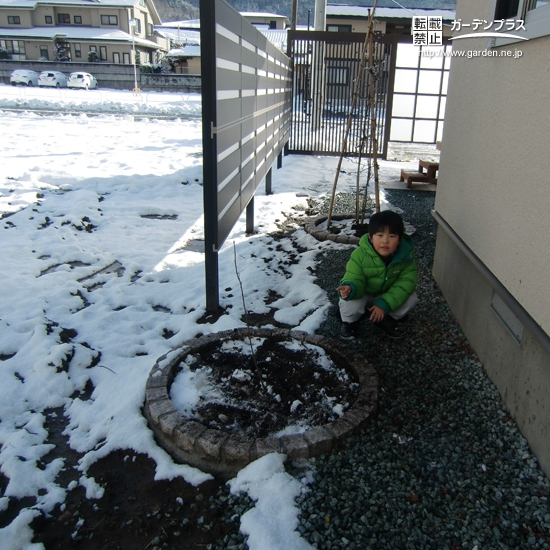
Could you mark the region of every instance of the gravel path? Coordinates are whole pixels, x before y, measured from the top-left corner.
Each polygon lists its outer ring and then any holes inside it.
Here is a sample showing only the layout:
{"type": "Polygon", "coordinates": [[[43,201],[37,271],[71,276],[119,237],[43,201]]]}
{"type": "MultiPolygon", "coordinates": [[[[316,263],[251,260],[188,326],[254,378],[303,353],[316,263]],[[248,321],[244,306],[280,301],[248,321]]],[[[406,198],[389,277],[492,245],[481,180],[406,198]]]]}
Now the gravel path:
{"type": "MultiPolygon", "coordinates": [[[[421,301],[404,326],[408,334],[402,341],[392,341],[374,330],[366,320],[360,338],[350,344],[360,349],[380,375],[379,417],[358,435],[348,440],[344,448],[316,459],[314,463],[314,481],[296,503],[302,510],[299,529],[301,536],[318,549],[499,549],[550,549],[550,484],[475,355],[437,288],[431,274],[435,243],[436,225],[430,213],[434,200],[433,192],[388,190],[385,196],[417,230],[414,236],[420,279],[417,291],[421,301]]],[[[329,294],[334,306],[318,333],[337,337],[339,330],[335,288],[343,272],[350,250],[333,250],[319,257],[317,273],[319,283],[329,294]]],[[[244,537],[234,534],[217,543],[216,548],[247,548],[244,537]]],[[[241,515],[251,504],[246,498],[229,496],[231,513],[241,515]]],[[[351,211],[345,196],[339,196],[339,211],[351,211]]]]}

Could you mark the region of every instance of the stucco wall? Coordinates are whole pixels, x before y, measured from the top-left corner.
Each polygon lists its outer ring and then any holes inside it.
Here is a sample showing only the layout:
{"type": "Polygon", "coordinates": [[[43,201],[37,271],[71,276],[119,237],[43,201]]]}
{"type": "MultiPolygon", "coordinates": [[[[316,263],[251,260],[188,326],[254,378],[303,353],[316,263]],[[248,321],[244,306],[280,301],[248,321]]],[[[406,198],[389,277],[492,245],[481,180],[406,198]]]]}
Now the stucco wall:
{"type": "MultiPolygon", "coordinates": [[[[550,140],[550,113],[548,106],[550,83],[550,65],[548,61],[550,36],[496,49],[522,52],[521,58],[498,57],[452,58],[436,204],[436,209],[487,267],[545,331],[550,334],[550,256],[546,237],[550,234],[550,197],[547,169],[547,153],[550,140]]],[[[493,20],[493,2],[467,0],[458,2],[456,18],[468,23],[477,19],[493,20]]],[[[476,51],[486,50],[487,38],[454,40],[453,50],[476,51]]]]}
{"type": "MultiPolygon", "coordinates": [[[[546,241],[550,228],[550,196],[545,170],[550,131],[550,115],[547,108],[550,85],[550,69],[547,59],[550,48],[550,36],[495,49],[501,51],[522,52],[522,57],[475,57],[473,52],[484,52],[487,46],[487,38],[466,38],[453,41],[453,50],[470,53],[471,57],[452,57],[435,211],[439,224],[433,275],[458,321],[546,473],[550,473],[550,410],[547,397],[550,392],[550,261],[546,241]],[[501,309],[510,329],[514,328],[514,314],[522,333],[516,340],[490,306],[496,295],[506,304],[513,316],[501,309]]],[[[494,0],[458,0],[456,20],[467,23],[477,19],[493,21],[494,0]]]]}
{"type": "Polygon", "coordinates": [[[522,433],[527,439],[543,470],[550,476],[550,405],[547,398],[550,393],[550,357],[535,336],[525,327],[520,346],[512,337],[490,306],[494,290],[488,281],[460,250],[446,232],[441,227],[437,233],[436,255],[433,273],[439,287],[481,361],[489,377],[494,383],[522,433]]]}

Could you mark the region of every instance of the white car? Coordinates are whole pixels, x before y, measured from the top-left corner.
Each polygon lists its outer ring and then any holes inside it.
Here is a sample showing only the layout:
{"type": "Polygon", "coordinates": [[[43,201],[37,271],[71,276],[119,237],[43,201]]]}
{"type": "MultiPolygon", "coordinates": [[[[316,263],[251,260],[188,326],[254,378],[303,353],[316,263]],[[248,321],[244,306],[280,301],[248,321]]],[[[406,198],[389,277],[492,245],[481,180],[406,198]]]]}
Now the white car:
{"type": "Polygon", "coordinates": [[[74,72],[70,74],[68,81],[68,88],[76,88],[93,89],[97,88],[97,81],[95,77],[89,73],[83,72],[74,72]]]}
{"type": "Polygon", "coordinates": [[[22,84],[28,86],[37,86],[38,82],[39,74],[32,70],[22,69],[12,71],[10,78],[10,84],[14,86],[18,84],[22,84]]]}
{"type": "Polygon", "coordinates": [[[39,74],[38,80],[38,86],[42,87],[47,86],[60,88],[61,87],[67,87],[67,77],[64,73],[57,71],[44,71],[39,74]]]}

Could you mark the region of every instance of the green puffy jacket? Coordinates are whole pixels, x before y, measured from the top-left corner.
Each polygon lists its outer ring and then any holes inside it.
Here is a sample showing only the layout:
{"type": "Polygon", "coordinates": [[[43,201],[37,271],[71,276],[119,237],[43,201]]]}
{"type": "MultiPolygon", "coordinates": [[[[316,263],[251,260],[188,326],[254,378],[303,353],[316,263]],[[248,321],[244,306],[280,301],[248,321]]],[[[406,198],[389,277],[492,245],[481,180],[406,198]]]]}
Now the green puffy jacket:
{"type": "Polygon", "coordinates": [[[361,237],[358,248],[353,251],[346,267],[346,272],[339,285],[351,286],[351,292],[347,300],[359,299],[365,295],[376,297],[374,304],[381,308],[386,313],[393,311],[403,304],[413,293],[416,287],[418,279],[418,272],[416,263],[413,257],[414,244],[410,235],[404,234],[390,263],[386,266],[381,258],[374,249],[367,235],[361,237]]]}

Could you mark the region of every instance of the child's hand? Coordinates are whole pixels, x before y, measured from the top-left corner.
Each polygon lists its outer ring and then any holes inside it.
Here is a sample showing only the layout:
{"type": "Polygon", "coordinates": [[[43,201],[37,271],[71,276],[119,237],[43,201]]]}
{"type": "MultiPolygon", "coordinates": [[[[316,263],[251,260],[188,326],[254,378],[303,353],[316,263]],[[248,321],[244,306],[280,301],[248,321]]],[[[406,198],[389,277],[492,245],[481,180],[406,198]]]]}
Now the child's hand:
{"type": "Polygon", "coordinates": [[[351,292],[351,287],[348,285],[344,285],[336,288],[337,291],[339,291],[341,298],[345,300],[346,299],[348,298],[351,292]]]}
{"type": "Polygon", "coordinates": [[[374,305],[368,309],[371,313],[371,314],[369,318],[372,322],[378,322],[383,320],[385,316],[385,312],[379,307],[375,305],[374,305]]]}

